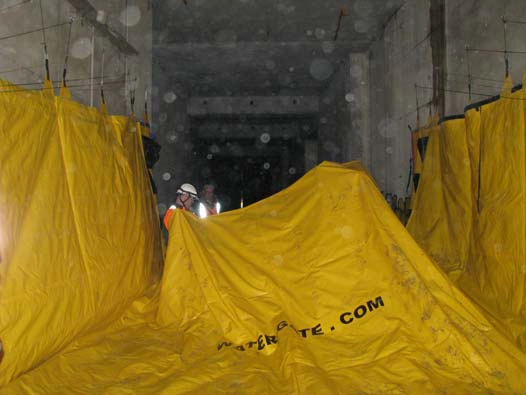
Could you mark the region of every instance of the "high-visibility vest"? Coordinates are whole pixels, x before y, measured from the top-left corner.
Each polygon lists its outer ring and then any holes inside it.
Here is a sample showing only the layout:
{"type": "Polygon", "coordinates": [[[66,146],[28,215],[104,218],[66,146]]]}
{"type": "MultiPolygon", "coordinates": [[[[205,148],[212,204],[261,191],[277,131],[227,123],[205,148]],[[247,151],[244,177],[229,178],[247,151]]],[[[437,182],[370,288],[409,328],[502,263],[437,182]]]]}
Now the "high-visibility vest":
{"type": "Polygon", "coordinates": [[[201,218],[205,218],[209,216],[215,215],[219,214],[218,213],[216,206],[211,206],[205,202],[200,202],[199,205],[199,215],[201,218]]]}

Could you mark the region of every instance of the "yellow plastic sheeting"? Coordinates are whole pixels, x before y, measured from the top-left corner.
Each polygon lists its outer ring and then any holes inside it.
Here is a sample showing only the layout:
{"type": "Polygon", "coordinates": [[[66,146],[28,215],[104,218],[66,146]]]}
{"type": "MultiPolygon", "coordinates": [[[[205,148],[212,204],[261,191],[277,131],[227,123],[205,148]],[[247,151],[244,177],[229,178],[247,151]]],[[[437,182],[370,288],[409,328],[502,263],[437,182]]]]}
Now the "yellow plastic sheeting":
{"type": "Polygon", "coordinates": [[[180,210],[173,217],[163,279],[151,297],[138,300],[126,316],[104,332],[81,338],[68,349],[2,389],[5,394],[34,394],[46,392],[144,394],[219,393],[333,394],[350,393],[390,394],[399,393],[423,394],[526,393],[526,356],[496,331],[480,312],[421,250],[392,212],[368,175],[356,165],[323,163],[286,190],[244,209],[202,219],[180,210]]]}
{"type": "Polygon", "coordinates": [[[429,130],[429,139],[420,182],[415,196],[412,214],[407,225],[408,230],[424,249],[441,268],[453,276],[459,274],[463,269],[467,261],[469,248],[472,213],[471,198],[471,172],[464,118],[447,120],[429,130]]]}
{"type": "MultiPolygon", "coordinates": [[[[476,221],[478,203],[477,198],[479,183],[479,173],[478,171],[480,163],[479,159],[480,155],[480,112],[479,108],[471,108],[465,111],[465,117],[466,137],[471,177],[471,188],[469,197],[472,210],[472,220],[476,221]]],[[[472,236],[473,222],[470,225],[470,232],[472,236]]],[[[470,248],[473,248],[473,239],[469,240],[471,244],[470,248]]]]}
{"type": "Polygon", "coordinates": [[[475,220],[473,224],[473,238],[470,259],[459,285],[495,315],[510,326],[519,344],[526,351],[526,193],[525,114],[524,110],[526,92],[523,88],[511,94],[511,81],[507,79],[500,99],[481,106],[478,110],[479,114],[478,128],[474,127],[472,140],[475,147],[473,151],[476,155],[472,160],[475,173],[473,177],[477,180],[473,194],[475,220]]]}
{"type": "Polygon", "coordinates": [[[453,278],[458,279],[458,285],[496,318],[506,334],[510,334],[521,348],[526,352],[526,191],[525,118],[526,93],[523,88],[512,93],[511,79],[506,79],[501,97],[470,106],[465,113],[465,120],[445,121],[435,137],[429,144],[419,188],[416,195],[416,206],[407,228],[421,245],[453,278]],[[451,144],[444,144],[443,138],[450,139],[451,144]]]}
{"type": "Polygon", "coordinates": [[[269,359],[269,370],[285,374],[292,364],[295,369],[295,387],[289,384],[285,392],[309,393],[324,389],[337,393],[345,393],[351,390],[369,393],[393,392],[428,393],[455,389],[458,393],[488,389],[505,392],[526,391],[526,383],[521,372],[525,367],[526,356],[500,335],[469,301],[451,283],[417,246],[387,206],[370,178],[361,169],[325,163],[306,175],[290,188],[249,208],[203,221],[181,212],[171,224],[169,246],[162,285],[158,317],[160,323],[184,327],[200,321],[210,332],[206,340],[216,337],[218,329],[224,335],[216,340],[220,352],[272,354],[278,352],[284,358],[273,362],[269,359]],[[309,367],[319,368],[320,376],[313,380],[309,367]]]}
{"type": "Polygon", "coordinates": [[[55,97],[47,91],[39,92],[24,91],[3,81],[0,86],[0,336],[5,355],[0,365],[0,387],[15,377],[50,358],[79,336],[109,325],[152,283],[152,276],[160,267],[159,227],[143,156],[138,122],[124,117],[109,117],[65,98],[55,97]]]}
{"type": "Polygon", "coordinates": [[[357,165],[321,164],[288,189],[249,207],[202,220],[187,212],[177,211],[172,220],[164,275],[159,285],[154,283],[160,256],[159,229],[142,152],[139,124],[124,117],[111,117],[62,98],[35,92],[6,93],[0,91],[0,228],[0,337],[6,354],[0,365],[0,394],[77,393],[157,394],[204,393],[375,393],[526,393],[526,356],[495,329],[482,313],[462,294],[416,244],[387,205],[370,177],[357,165]]]}

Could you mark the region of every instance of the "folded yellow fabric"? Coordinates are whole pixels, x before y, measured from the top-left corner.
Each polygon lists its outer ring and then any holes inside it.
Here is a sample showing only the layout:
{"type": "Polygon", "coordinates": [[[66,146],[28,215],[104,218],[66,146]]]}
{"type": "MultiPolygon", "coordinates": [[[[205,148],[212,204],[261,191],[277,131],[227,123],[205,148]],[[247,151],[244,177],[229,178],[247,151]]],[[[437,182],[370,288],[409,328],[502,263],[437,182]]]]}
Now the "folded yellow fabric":
{"type": "Polygon", "coordinates": [[[155,272],[158,223],[150,204],[151,192],[138,144],[140,132],[123,118],[106,118],[69,102],[54,102],[36,95],[23,104],[45,106],[46,112],[27,121],[24,112],[16,112],[0,94],[1,111],[10,114],[11,124],[3,123],[0,130],[10,149],[1,144],[2,173],[0,191],[2,212],[1,223],[8,231],[3,240],[0,285],[0,334],[6,353],[0,368],[0,393],[9,395],[53,393],[164,394],[198,393],[327,394],[526,393],[526,358],[443,273],[417,245],[387,205],[370,176],[357,164],[323,163],[281,193],[242,209],[202,219],[178,210],[172,220],[163,277],[157,285],[150,279],[155,272]]]}

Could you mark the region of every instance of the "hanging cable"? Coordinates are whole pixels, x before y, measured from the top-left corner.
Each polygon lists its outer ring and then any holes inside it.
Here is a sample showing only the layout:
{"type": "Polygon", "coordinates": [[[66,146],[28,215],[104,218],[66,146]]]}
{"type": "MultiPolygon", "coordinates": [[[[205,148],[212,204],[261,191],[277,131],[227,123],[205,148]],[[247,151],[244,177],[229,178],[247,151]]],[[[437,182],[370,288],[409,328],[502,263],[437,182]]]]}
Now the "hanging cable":
{"type": "Polygon", "coordinates": [[[415,94],[416,104],[417,122],[417,129],[420,125],[420,108],[418,98],[418,92],[417,85],[415,82],[415,94]]]}
{"type": "Polygon", "coordinates": [[[105,105],[104,88],[104,70],[105,54],[105,50],[103,46],[102,51],[102,57],[101,72],[100,91],[101,95],[101,99],[102,105],[105,105]]]}
{"type": "Polygon", "coordinates": [[[20,37],[21,36],[30,34],[43,31],[44,30],[48,30],[66,25],[70,22],[64,22],[58,24],[47,26],[43,28],[41,27],[37,29],[26,31],[19,33],[9,35],[0,37],[0,41],[8,40],[8,39],[20,37]]]}
{"type": "MultiPolygon", "coordinates": [[[[129,87],[128,76],[129,72],[128,65],[128,59],[127,55],[124,55],[125,81],[125,86],[124,88],[125,94],[129,91],[129,87]]],[[[128,40],[128,0],[125,0],[124,7],[125,13],[124,17],[125,33],[125,38],[127,42],[128,40]]]]}
{"type": "Polygon", "coordinates": [[[409,193],[409,188],[411,184],[411,180],[413,173],[414,162],[413,147],[413,130],[410,125],[408,125],[410,140],[410,153],[409,166],[409,170],[408,179],[406,187],[406,195],[410,194],[409,193]]]}
{"type": "Polygon", "coordinates": [[[471,65],[469,51],[469,45],[466,45],[465,50],[466,48],[466,60],[468,76],[468,99],[470,103],[472,99],[472,82],[471,69],[471,65]]]}
{"type": "Polygon", "coordinates": [[[131,114],[134,114],[135,95],[135,85],[134,88],[130,90],[130,104],[131,114]]]}
{"type": "MultiPolygon", "coordinates": [[[[433,100],[431,99],[429,102],[419,105],[417,109],[410,111],[399,117],[392,120],[396,121],[400,121],[408,117],[416,112],[418,117],[418,110],[423,108],[428,107],[432,104],[433,100]]],[[[498,96],[497,92],[496,94],[491,94],[476,92],[472,92],[471,91],[472,95],[485,97],[486,98],[492,98],[498,96]]],[[[448,89],[444,89],[444,92],[447,92],[468,95],[470,92],[460,90],[448,89]]],[[[514,97],[510,97],[508,96],[504,98],[508,100],[513,100],[526,101],[526,98],[514,97]]],[[[433,88],[428,86],[422,86],[416,85],[417,88],[428,90],[433,90],[433,88]]]]}
{"type": "Polygon", "coordinates": [[[340,10],[334,37],[332,41],[336,41],[338,38],[339,32],[341,27],[341,23],[344,16],[345,17],[349,15],[349,13],[345,8],[341,8],[340,10]]]}
{"type": "Polygon", "coordinates": [[[507,25],[506,20],[504,16],[502,16],[503,27],[504,39],[504,49],[505,69],[505,77],[507,78],[509,75],[509,57],[507,47],[507,25]]]}
{"type": "MultiPolygon", "coordinates": [[[[148,93],[147,89],[145,89],[144,106],[144,121],[145,123],[149,123],[148,110],[147,102],[148,98],[148,93]]],[[[149,126],[149,125],[150,124],[146,125],[149,126]]]]}
{"type": "Polygon", "coordinates": [[[69,52],[71,35],[73,20],[73,18],[70,18],[69,27],[67,37],[66,47],[65,52],[66,50],[62,79],[62,83],[65,88],[67,86],[66,82],[67,68],[69,56],[69,52]]]}
{"type": "Polygon", "coordinates": [[[11,10],[19,7],[32,1],[33,0],[24,0],[16,4],[6,6],[2,8],[0,8],[0,13],[3,13],[9,10],[11,10]]]}
{"type": "Polygon", "coordinates": [[[41,23],[41,29],[43,37],[44,52],[45,58],[46,79],[46,80],[50,80],[49,63],[49,59],[48,54],[46,37],[45,32],[44,18],[43,15],[42,0],[40,0],[39,3],[40,7],[41,23]]]}
{"type": "Polygon", "coordinates": [[[93,107],[94,91],[94,62],[95,40],[95,30],[94,26],[93,25],[91,29],[90,62],[90,74],[91,78],[90,83],[90,107],[93,107]]]}

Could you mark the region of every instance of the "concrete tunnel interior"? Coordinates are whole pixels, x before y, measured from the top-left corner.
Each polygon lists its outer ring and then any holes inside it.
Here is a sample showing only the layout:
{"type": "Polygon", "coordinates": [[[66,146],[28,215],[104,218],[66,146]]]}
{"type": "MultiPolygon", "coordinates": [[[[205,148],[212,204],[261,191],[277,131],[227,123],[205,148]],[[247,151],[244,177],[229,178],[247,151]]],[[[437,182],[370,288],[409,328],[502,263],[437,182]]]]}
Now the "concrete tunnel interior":
{"type": "Polygon", "coordinates": [[[214,2],[202,0],[142,1],[49,0],[45,1],[5,0],[0,11],[1,78],[26,87],[38,88],[44,77],[43,34],[46,38],[52,81],[59,88],[66,54],[69,84],[74,99],[89,105],[98,105],[100,84],[103,80],[109,111],[116,114],[136,113],[141,118],[145,101],[149,108],[153,134],[163,149],[154,174],[159,193],[159,209],[163,213],[181,182],[214,183],[228,208],[238,208],[244,193],[247,205],[283,188],[323,160],[342,162],[359,159],[373,176],[383,193],[405,197],[410,195],[408,184],[411,157],[409,128],[414,129],[435,112],[441,117],[461,113],[465,104],[497,94],[505,74],[505,62],[515,82],[522,80],[524,24],[508,24],[504,35],[503,18],[526,19],[524,8],[519,0],[502,2],[439,0],[419,2],[413,0],[326,2],[283,0],[269,4],[252,0],[214,2]],[[136,97],[133,110],[129,100],[136,97]]]}

